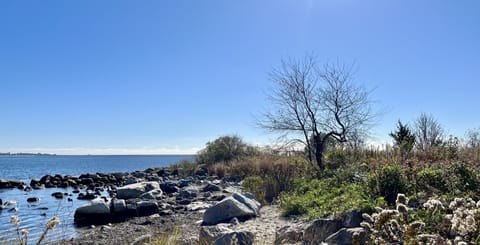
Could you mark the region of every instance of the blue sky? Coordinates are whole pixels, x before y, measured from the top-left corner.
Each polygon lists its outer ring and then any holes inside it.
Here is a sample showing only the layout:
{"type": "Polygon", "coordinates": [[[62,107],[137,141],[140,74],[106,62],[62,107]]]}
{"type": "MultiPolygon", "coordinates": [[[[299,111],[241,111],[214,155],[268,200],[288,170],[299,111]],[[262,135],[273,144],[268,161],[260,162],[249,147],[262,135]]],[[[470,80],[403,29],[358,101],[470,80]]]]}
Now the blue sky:
{"type": "Polygon", "coordinates": [[[313,51],[321,62],[339,61],[356,64],[356,81],[374,90],[372,94],[376,108],[384,112],[372,130],[372,141],[386,141],[398,118],[409,123],[422,112],[432,113],[450,134],[463,136],[466,130],[480,127],[479,99],[480,83],[480,1],[355,1],[349,0],[323,1],[319,0],[225,1],[46,1],[0,1],[0,151],[36,151],[71,154],[193,153],[218,136],[236,133],[252,144],[265,144],[275,137],[255,127],[254,116],[269,106],[265,96],[271,86],[267,73],[279,65],[281,58],[300,57],[313,51]]]}

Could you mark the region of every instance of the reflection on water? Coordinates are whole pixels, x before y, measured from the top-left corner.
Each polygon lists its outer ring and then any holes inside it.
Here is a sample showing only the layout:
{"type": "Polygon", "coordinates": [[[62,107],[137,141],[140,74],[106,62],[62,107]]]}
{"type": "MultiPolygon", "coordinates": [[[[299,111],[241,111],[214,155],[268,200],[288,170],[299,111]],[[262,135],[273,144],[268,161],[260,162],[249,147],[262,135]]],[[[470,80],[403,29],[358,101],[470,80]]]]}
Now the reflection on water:
{"type": "Polygon", "coordinates": [[[9,241],[16,238],[16,227],[9,223],[11,215],[17,215],[20,219],[20,229],[27,228],[30,232],[28,240],[30,244],[35,244],[45,229],[45,226],[50,219],[55,216],[59,217],[61,223],[54,229],[48,232],[46,241],[55,241],[72,238],[76,236],[76,232],[73,223],[73,215],[76,208],[90,202],[85,200],[77,200],[75,195],[70,197],[72,201],[69,201],[67,196],[62,199],[58,199],[51,196],[51,193],[59,191],[71,194],[72,188],[50,188],[52,189],[35,190],[28,192],[15,189],[7,190],[0,190],[0,195],[4,202],[11,200],[16,200],[16,205],[9,206],[0,211],[0,241],[9,241]],[[30,197],[39,197],[41,201],[33,203],[29,203],[25,200],[30,197]],[[19,211],[10,211],[16,207],[19,211]]]}
{"type": "MultiPolygon", "coordinates": [[[[75,209],[89,202],[88,200],[77,200],[77,193],[59,200],[50,195],[54,192],[62,192],[72,194],[72,188],[50,188],[28,192],[15,189],[0,189],[0,198],[4,203],[10,200],[16,201],[16,205],[7,207],[0,211],[0,244],[11,244],[16,238],[16,227],[9,223],[11,215],[17,215],[20,219],[20,229],[26,228],[30,231],[28,243],[35,244],[45,229],[46,222],[54,216],[59,216],[61,224],[47,234],[46,242],[52,242],[75,237],[77,233],[73,223],[75,209]],[[29,203],[25,200],[30,197],[39,197],[40,201],[36,203],[29,203]],[[16,207],[18,211],[8,211],[16,207]]],[[[108,173],[117,172],[132,172],[136,170],[142,170],[152,167],[160,167],[175,163],[183,159],[192,159],[196,156],[188,155],[178,156],[0,156],[0,179],[8,179],[21,180],[27,183],[33,178],[39,178],[47,174],[53,175],[57,174],[77,176],[90,172],[108,173]]]]}

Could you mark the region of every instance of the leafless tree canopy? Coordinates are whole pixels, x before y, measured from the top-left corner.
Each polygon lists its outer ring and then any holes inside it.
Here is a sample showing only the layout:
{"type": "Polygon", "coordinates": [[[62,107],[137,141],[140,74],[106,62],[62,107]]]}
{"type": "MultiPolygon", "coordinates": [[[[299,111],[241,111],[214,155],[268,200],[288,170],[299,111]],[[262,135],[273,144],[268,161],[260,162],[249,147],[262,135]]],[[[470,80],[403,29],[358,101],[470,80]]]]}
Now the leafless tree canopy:
{"type": "Polygon", "coordinates": [[[308,56],[301,60],[293,60],[283,61],[279,69],[274,70],[271,74],[271,78],[275,85],[269,97],[274,106],[272,110],[265,113],[259,123],[261,127],[280,134],[284,137],[288,138],[295,142],[302,142],[306,147],[308,156],[311,161],[314,153],[319,168],[323,169],[322,157],[325,143],[327,139],[332,138],[339,142],[346,142],[352,139],[359,140],[360,136],[364,134],[373,117],[369,96],[369,92],[353,83],[352,72],[352,67],[335,64],[329,64],[319,67],[314,57],[308,56]]]}
{"type": "Polygon", "coordinates": [[[439,146],[443,143],[444,131],[441,125],[432,115],[428,115],[423,112],[415,121],[415,125],[416,147],[417,149],[424,152],[428,150],[433,147],[439,146]]]}

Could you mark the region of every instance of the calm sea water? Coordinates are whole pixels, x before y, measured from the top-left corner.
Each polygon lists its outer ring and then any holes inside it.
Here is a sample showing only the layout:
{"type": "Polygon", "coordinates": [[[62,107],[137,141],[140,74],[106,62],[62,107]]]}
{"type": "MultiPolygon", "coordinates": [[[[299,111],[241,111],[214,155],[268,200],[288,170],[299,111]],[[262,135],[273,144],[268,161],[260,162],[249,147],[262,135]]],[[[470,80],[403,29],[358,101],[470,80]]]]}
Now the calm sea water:
{"type": "MultiPolygon", "coordinates": [[[[193,155],[157,155],[153,156],[0,156],[0,179],[9,179],[22,180],[28,184],[32,178],[40,178],[47,174],[52,175],[56,174],[77,176],[84,173],[132,172],[136,170],[143,170],[152,167],[160,167],[167,166],[185,159],[195,159],[193,155]]],[[[73,215],[76,208],[89,202],[87,201],[77,200],[76,196],[72,196],[73,202],[69,202],[66,198],[62,199],[56,199],[50,194],[57,191],[72,193],[70,188],[51,188],[50,189],[36,190],[26,192],[15,189],[6,189],[0,190],[0,198],[5,202],[12,200],[16,201],[16,205],[0,210],[0,244],[13,243],[16,235],[16,228],[9,223],[11,215],[17,215],[21,221],[20,229],[25,228],[30,229],[29,244],[35,244],[44,229],[45,225],[51,217],[58,216],[62,223],[52,231],[48,233],[47,240],[51,242],[63,239],[69,239],[76,236],[77,232],[73,222],[73,215]],[[26,203],[27,197],[40,197],[40,202],[33,204],[26,203]],[[9,210],[15,207],[18,211],[9,210]]]]}

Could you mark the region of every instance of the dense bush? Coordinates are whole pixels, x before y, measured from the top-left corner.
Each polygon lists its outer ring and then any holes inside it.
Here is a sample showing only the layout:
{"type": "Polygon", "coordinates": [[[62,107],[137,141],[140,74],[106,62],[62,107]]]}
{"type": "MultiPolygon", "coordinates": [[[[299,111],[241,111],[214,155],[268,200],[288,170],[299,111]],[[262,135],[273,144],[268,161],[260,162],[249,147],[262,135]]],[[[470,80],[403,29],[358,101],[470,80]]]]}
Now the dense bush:
{"type": "Polygon", "coordinates": [[[402,168],[398,165],[385,165],[380,169],[376,172],[369,175],[368,180],[368,186],[370,190],[371,194],[378,195],[382,196],[389,205],[393,205],[395,202],[398,193],[404,193],[407,191],[407,187],[406,180],[402,171],[402,168]]]}
{"type": "Polygon", "coordinates": [[[449,173],[447,169],[436,166],[437,167],[427,167],[418,172],[417,177],[417,184],[419,190],[425,190],[438,193],[445,193],[450,191],[449,184],[449,173]]]}
{"type": "Polygon", "coordinates": [[[317,179],[306,180],[308,179],[297,179],[292,191],[282,195],[280,199],[280,206],[284,215],[305,215],[310,218],[317,218],[327,216],[331,214],[340,215],[349,210],[354,209],[360,210],[366,212],[371,212],[374,208],[376,204],[370,199],[363,186],[358,183],[343,183],[339,185],[334,178],[321,180],[317,179]]]}
{"type": "Polygon", "coordinates": [[[256,154],[256,149],[252,146],[245,143],[243,141],[240,137],[235,135],[231,136],[223,136],[218,138],[212,142],[208,142],[205,148],[200,151],[198,155],[198,162],[201,164],[205,164],[209,165],[217,163],[226,163],[235,160],[239,160],[256,154]]]}

